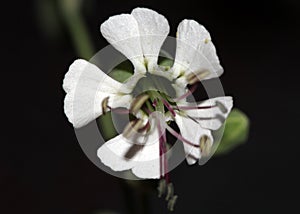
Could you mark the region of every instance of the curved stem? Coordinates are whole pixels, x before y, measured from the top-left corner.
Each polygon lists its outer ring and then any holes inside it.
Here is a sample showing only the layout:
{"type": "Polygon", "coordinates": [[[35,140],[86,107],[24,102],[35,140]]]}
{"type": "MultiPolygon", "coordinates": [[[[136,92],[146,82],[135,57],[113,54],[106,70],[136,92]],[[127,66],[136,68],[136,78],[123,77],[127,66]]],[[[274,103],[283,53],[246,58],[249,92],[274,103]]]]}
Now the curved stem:
{"type": "Polygon", "coordinates": [[[88,59],[95,53],[91,40],[83,18],[80,12],[81,1],[79,0],[60,0],[58,4],[59,4],[59,8],[61,12],[62,17],[67,27],[74,46],[77,52],[80,56],[81,57],[88,59]]]}

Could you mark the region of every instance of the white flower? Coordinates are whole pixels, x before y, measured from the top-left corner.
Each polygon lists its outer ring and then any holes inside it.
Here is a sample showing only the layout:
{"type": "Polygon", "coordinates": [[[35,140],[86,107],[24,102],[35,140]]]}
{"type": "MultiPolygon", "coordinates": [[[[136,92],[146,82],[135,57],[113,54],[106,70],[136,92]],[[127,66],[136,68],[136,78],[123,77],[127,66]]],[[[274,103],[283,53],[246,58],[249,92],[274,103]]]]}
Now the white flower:
{"type": "Polygon", "coordinates": [[[178,25],[176,53],[174,64],[171,69],[165,69],[157,64],[160,49],[169,32],[169,26],[165,17],[152,10],[143,8],[136,8],[129,14],[122,14],[111,17],[101,25],[101,33],[107,40],[111,44],[131,61],[134,66],[134,75],[124,83],[120,83],[109,77],[93,64],[83,60],[76,60],[71,66],[65,77],[63,87],[67,94],[65,100],[65,112],[69,120],[75,128],[82,127],[98,117],[106,111],[117,111],[119,107],[127,108],[135,117],[125,128],[123,133],[113,138],[101,146],[97,151],[97,155],[104,164],[116,171],[131,170],[137,176],[141,178],[159,178],[168,176],[168,162],[167,157],[166,130],[183,142],[187,163],[192,164],[209,153],[214,140],[211,131],[219,129],[228,115],[232,107],[232,97],[219,97],[210,99],[200,103],[188,103],[185,98],[191,93],[187,88],[187,84],[194,85],[191,90],[196,88],[196,82],[206,79],[220,76],[223,72],[209,33],[203,26],[192,20],[184,20],[178,25]],[[134,98],[132,92],[139,80],[148,75],[162,76],[170,80],[176,93],[176,97],[170,97],[160,91],[146,91],[134,98]],[[180,130],[179,134],[167,124],[171,121],[176,122],[180,130]]]}

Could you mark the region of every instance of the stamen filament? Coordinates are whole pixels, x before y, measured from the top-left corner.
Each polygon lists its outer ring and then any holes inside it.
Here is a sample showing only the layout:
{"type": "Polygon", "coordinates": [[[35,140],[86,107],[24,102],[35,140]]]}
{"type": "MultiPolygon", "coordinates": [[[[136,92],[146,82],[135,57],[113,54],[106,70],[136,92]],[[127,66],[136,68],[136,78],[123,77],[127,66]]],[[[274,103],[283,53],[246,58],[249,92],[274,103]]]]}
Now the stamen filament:
{"type": "Polygon", "coordinates": [[[147,113],[149,113],[149,114],[151,113],[154,112],[154,109],[149,100],[146,101],[146,105],[148,109],[147,109],[147,113]],[[150,113],[149,112],[150,112],[150,113]]]}
{"type": "Polygon", "coordinates": [[[194,144],[188,140],[183,137],[183,136],[176,132],[176,131],[166,124],[166,127],[169,132],[174,136],[183,142],[188,144],[189,145],[193,146],[194,147],[199,148],[199,145],[195,144],[194,144]]]}
{"type": "Polygon", "coordinates": [[[166,137],[166,133],[165,129],[161,126],[160,120],[159,118],[155,118],[157,119],[157,123],[159,135],[159,146],[160,164],[160,171],[161,179],[165,177],[166,183],[169,183],[168,164],[167,161],[167,154],[166,156],[167,151],[166,144],[167,140],[166,137]]]}
{"type": "Polygon", "coordinates": [[[163,159],[163,148],[162,143],[163,145],[163,139],[161,135],[162,135],[161,128],[161,124],[160,126],[159,120],[157,120],[158,124],[156,125],[158,125],[159,137],[159,148],[160,164],[160,178],[162,179],[164,176],[164,171],[163,166],[164,168],[163,159]]]}
{"type": "Polygon", "coordinates": [[[163,104],[166,106],[166,107],[171,113],[175,118],[176,114],[174,110],[168,102],[164,99],[162,99],[163,104]]]}
{"type": "Polygon", "coordinates": [[[132,114],[136,114],[147,100],[149,99],[149,95],[145,94],[141,94],[137,96],[132,102],[130,108],[130,112],[132,112],[132,114]]]}
{"type": "Polygon", "coordinates": [[[186,93],[179,97],[174,99],[175,102],[179,101],[189,96],[190,95],[197,89],[198,85],[196,84],[194,84],[191,88],[191,89],[186,92],[186,93]]]}
{"type": "Polygon", "coordinates": [[[164,130],[163,137],[164,142],[162,144],[163,148],[164,164],[164,175],[167,183],[169,183],[169,178],[168,167],[167,156],[166,152],[167,154],[166,141],[166,133],[164,130]]]}
{"type": "Polygon", "coordinates": [[[213,105],[211,106],[177,106],[176,110],[191,110],[204,109],[208,109],[216,107],[218,107],[217,105],[213,105]]]}

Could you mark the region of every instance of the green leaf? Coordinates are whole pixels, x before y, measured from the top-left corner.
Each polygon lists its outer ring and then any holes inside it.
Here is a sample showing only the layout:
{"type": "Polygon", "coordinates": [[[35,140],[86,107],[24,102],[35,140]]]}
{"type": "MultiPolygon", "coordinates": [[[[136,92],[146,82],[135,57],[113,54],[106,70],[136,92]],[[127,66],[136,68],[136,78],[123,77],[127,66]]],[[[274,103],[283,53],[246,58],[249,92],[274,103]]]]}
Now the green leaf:
{"type": "Polygon", "coordinates": [[[249,120],[247,116],[242,112],[236,108],[231,111],[231,112],[226,120],[224,132],[220,144],[217,149],[215,153],[215,155],[220,155],[228,153],[238,146],[246,142],[249,132],[249,120]]]}

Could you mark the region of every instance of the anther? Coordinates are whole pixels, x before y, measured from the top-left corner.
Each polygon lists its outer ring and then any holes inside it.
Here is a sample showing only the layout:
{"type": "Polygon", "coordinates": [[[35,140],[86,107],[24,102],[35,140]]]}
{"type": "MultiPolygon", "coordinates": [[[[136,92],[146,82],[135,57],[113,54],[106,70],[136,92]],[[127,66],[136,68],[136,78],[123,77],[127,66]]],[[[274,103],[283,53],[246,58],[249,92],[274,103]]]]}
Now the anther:
{"type": "Polygon", "coordinates": [[[202,80],[210,74],[211,73],[207,70],[199,70],[201,71],[192,72],[186,76],[187,82],[191,85],[192,85],[202,80]]]}
{"type": "Polygon", "coordinates": [[[159,184],[157,188],[158,192],[158,197],[161,197],[164,193],[165,195],[166,189],[166,180],[164,179],[160,179],[159,184]]]}
{"type": "Polygon", "coordinates": [[[150,129],[150,125],[149,120],[143,127],[139,128],[138,132],[142,132],[147,131],[150,129]]]}
{"type": "Polygon", "coordinates": [[[109,106],[108,108],[108,103],[109,97],[105,97],[107,98],[104,98],[101,104],[102,106],[102,111],[104,115],[108,110],[109,106]]]}
{"type": "Polygon", "coordinates": [[[174,211],[174,207],[178,197],[179,196],[175,195],[168,201],[168,208],[170,211],[174,211]]]}
{"type": "Polygon", "coordinates": [[[224,104],[219,101],[216,101],[215,103],[221,111],[221,112],[225,114],[225,113],[229,112],[228,111],[224,104]]]}
{"type": "Polygon", "coordinates": [[[124,129],[123,134],[124,137],[126,138],[130,138],[133,134],[138,132],[139,129],[143,127],[143,121],[142,119],[138,119],[136,120],[130,121],[124,129]]]}
{"type": "Polygon", "coordinates": [[[141,94],[137,96],[132,102],[130,107],[130,111],[132,114],[136,114],[147,100],[149,99],[149,95],[145,94],[141,94]]]}
{"type": "Polygon", "coordinates": [[[206,157],[210,154],[211,150],[211,142],[210,138],[206,135],[202,135],[204,136],[201,136],[200,141],[200,146],[199,144],[200,151],[202,155],[202,156],[206,157]]]}
{"type": "Polygon", "coordinates": [[[171,199],[174,195],[174,187],[172,183],[169,183],[167,187],[167,194],[165,200],[167,200],[167,201],[171,199]]]}

